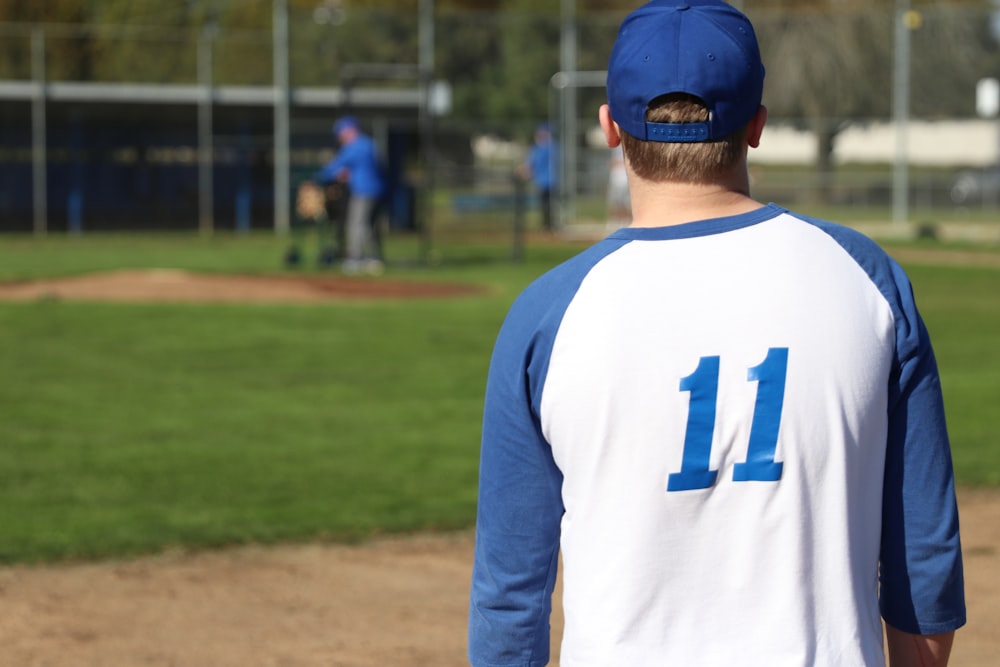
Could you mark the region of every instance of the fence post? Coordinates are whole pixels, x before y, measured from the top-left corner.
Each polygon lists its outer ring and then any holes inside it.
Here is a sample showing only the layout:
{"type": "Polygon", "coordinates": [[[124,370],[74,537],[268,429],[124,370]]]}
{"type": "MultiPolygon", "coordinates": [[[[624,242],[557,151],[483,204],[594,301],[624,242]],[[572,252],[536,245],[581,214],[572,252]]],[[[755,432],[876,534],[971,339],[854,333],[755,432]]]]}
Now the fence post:
{"type": "Polygon", "coordinates": [[[201,233],[209,235],[214,232],[214,151],[213,108],[214,101],[213,58],[214,43],[217,28],[213,20],[202,28],[198,43],[198,79],[201,91],[198,107],[198,133],[199,229],[201,233]]]}
{"type": "Polygon", "coordinates": [[[286,233],[290,228],[291,194],[290,171],[290,113],[288,11],[287,0],[273,0],[272,13],[273,55],[274,133],[274,226],[276,233],[286,233]]]}
{"type": "Polygon", "coordinates": [[[32,153],[33,175],[33,230],[36,235],[43,235],[47,233],[47,176],[46,107],[47,99],[45,64],[45,33],[42,27],[36,26],[31,33],[31,61],[34,90],[32,98],[32,153]]]}

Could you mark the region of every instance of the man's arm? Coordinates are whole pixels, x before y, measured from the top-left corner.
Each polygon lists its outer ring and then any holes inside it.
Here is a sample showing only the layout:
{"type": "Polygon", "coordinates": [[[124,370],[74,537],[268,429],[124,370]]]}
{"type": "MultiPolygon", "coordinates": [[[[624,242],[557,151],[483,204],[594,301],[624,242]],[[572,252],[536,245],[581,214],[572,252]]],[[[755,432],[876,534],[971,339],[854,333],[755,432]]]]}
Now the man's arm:
{"type": "Polygon", "coordinates": [[[552,290],[536,285],[527,297],[523,293],[511,309],[498,336],[487,379],[482,434],[475,548],[470,604],[468,656],[471,665],[497,667],[544,667],[549,661],[551,600],[558,567],[561,521],[564,511],[561,494],[562,475],[554,460],[552,449],[544,436],[539,415],[540,398],[555,323],[560,319],[547,314],[556,299],[552,290]]]}
{"type": "Polygon", "coordinates": [[[955,631],[930,635],[917,635],[904,632],[885,624],[890,667],[947,667],[955,633],[955,631]]]}
{"type": "MultiPolygon", "coordinates": [[[[896,327],[897,364],[890,382],[888,427],[882,513],[882,539],[879,564],[880,610],[884,621],[898,631],[926,637],[952,632],[966,623],[963,566],[955,483],[939,373],[927,330],[917,310],[908,280],[899,265],[893,262],[889,266],[896,287],[883,290],[893,305],[896,327]]],[[[911,651],[925,641],[910,638],[911,651]]]]}
{"type": "Polygon", "coordinates": [[[323,184],[339,181],[346,181],[345,176],[351,169],[355,168],[360,156],[364,150],[363,142],[357,140],[341,147],[339,151],[316,175],[313,180],[323,184]]]}
{"type": "Polygon", "coordinates": [[[340,172],[343,167],[342,160],[342,155],[339,155],[332,159],[313,175],[311,180],[322,185],[326,185],[342,179],[339,178],[340,172]]]}

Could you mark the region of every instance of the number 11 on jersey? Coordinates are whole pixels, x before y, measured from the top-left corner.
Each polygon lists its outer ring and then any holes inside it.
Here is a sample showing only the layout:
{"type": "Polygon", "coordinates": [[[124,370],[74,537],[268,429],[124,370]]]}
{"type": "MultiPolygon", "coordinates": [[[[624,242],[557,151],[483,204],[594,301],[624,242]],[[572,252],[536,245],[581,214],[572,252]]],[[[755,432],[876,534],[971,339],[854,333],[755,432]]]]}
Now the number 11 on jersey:
{"type": "MultiPolygon", "coordinates": [[[[747,370],[747,382],[757,382],[757,392],[750,432],[746,460],[734,466],[733,481],[778,481],[781,477],[783,463],[774,461],[783,405],[789,348],[770,348],[763,362],[747,370]]],[[[692,374],[680,380],[680,390],[690,393],[688,417],[683,448],[681,471],[669,474],[667,492],[710,488],[716,482],[718,471],[709,468],[716,413],[719,378],[720,356],[701,357],[697,367],[692,374]]]]}

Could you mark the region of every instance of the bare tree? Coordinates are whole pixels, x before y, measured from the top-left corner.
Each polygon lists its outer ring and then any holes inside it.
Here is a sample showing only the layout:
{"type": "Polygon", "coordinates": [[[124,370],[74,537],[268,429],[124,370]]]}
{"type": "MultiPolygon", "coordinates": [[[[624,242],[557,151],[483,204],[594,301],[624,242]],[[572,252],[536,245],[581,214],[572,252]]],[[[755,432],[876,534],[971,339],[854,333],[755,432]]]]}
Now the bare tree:
{"type": "Polygon", "coordinates": [[[828,195],[829,175],[832,171],[836,136],[849,125],[889,113],[892,67],[892,41],[891,12],[840,12],[811,10],[760,19],[757,24],[767,69],[765,101],[774,116],[793,119],[815,135],[817,143],[817,171],[821,179],[820,196],[828,195]]]}
{"type": "MultiPolygon", "coordinates": [[[[836,138],[846,127],[891,117],[896,12],[893,3],[879,2],[867,10],[853,3],[826,0],[824,9],[819,2],[779,11],[758,12],[754,17],[768,71],[765,99],[772,116],[789,120],[814,133],[817,144],[817,173],[820,180],[819,196],[824,198],[829,194],[836,138]]],[[[996,45],[989,35],[986,9],[939,2],[911,14],[908,24],[911,29],[911,112],[927,118],[962,117],[971,116],[975,83],[982,76],[995,76],[1000,68],[996,45]]]]}

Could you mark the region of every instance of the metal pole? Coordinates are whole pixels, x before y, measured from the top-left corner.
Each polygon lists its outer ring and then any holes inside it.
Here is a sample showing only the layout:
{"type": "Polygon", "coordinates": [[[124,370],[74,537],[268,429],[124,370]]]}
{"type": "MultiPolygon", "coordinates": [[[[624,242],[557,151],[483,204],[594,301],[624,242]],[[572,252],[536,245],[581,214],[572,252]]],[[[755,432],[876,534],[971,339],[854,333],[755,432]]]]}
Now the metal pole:
{"type": "MultiPolygon", "coordinates": [[[[556,202],[551,203],[556,209],[555,221],[558,228],[564,226],[568,220],[575,216],[575,209],[577,146],[576,142],[578,114],[577,105],[577,88],[572,86],[564,89],[562,97],[560,127],[560,164],[556,173],[558,178],[556,191],[559,195],[556,202]]],[[[577,71],[577,45],[576,0],[562,0],[562,17],[560,71],[570,73],[577,71]]]]}
{"type": "Polygon", "coordinates": [[[273,57],[274,119],[274,227],[277,232],[286,233],[290,227],[290,160],[289,156],[290,110],[288,51],[288,21],[287,0],[273,0],[273,57]]]}
{"type": "Polygon", "coordinates": [[[910,88],[910,0],[896,0],[894,44],[895,48],[893,91],[893,111],[895,131],[895,156],[893,174],[893,191],[892,220],[894,225],[905,225],[909,219],[908,204],[909,177],[908,170],[908,131],[910,88]]]}
{"type": "Polygon", "coordinates": [[[433,119],[430,107],[431,89],[435,69],[434,54],[435,40],[434,27],[434,0],[419,0],[419,36],[418,69],[421,98],[419,117],[422,150],[424,154],[424,181],[421,195],[417,199],[420,213],[417,224],[420,231],[421,241],[421,259],[427,261],[432,253],[432,241],[433,195],[435,184],[436,161],[433,140],[433,119]]]}
{"type": "Polygon", "coordinates": [[[31,36],[31,65],[34,88],[31,107],[32,123],[32,149],[33,221],[33,230],[36,235],[43,235],[47,233],[47,187],[46,100],[47,96],[45,66],[45,36],[43,27],[34,27],[31,36]]]}
{"type": "Polygon", "coordinates": [[[199,82],[203,88],[198,108],[199,160],[199,229],[202,234],[212,234],[214,230],[214,185],[213,172],[214,164],[213,119],[212,115],[214,98],[213,77],[213,43],[215,36],[215,25],[205,25],[199,41],[198,58],[199,82]]]}

